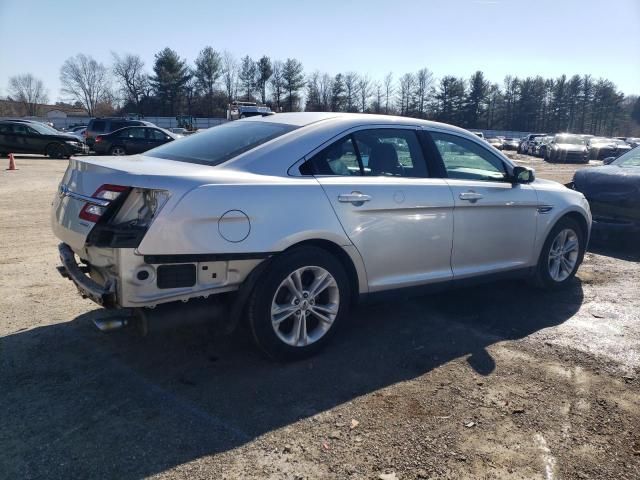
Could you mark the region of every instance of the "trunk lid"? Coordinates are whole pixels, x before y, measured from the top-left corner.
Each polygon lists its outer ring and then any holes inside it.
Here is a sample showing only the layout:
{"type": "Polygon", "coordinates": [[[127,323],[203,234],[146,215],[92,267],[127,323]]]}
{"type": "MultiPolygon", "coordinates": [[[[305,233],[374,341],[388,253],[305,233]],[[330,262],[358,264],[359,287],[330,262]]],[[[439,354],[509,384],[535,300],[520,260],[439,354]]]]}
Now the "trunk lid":
{"type": "Polygon", "coordinates": [[[167,190],[171,196],[178,195],[202,183],[204,177],[211,176],[216,169],[213,167],[161,159],[143,155],[126,157],[96,157],[72,158],[59,186],[52,204],[52,226],[54,233],[60,240],[69,245],[77,252],[84,248],[87,237],[96,223],[80,218],[80,213],[87,203],[86,197],[94,197],[98,189],[104,185],[113,185],[146,189],[167,190]]]}

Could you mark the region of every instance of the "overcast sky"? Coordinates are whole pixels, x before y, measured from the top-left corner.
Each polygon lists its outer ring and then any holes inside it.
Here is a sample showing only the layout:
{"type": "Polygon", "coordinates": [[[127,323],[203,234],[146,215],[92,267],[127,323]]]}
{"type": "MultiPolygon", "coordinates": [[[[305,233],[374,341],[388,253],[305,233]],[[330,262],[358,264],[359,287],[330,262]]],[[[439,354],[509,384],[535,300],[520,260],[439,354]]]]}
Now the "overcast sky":
{"type": "Polygon", "coordinates": [[[307,1],[283,0],[244,1],[114,0],[95,2],[84,0],[0,0],[0,95],[6,95],[9,76],[30,72],[44,81],[51,101],[60,99],[59,69],[67,57],[83,52],[108,65],[111,61],[111,52],[140,54],[151,70],[154,54],[166,46],[173,48],[191,63],[203,47],[209,45],[220,51],[227,50],[239,57],[247,54],[255,59],[265,54],[277,59],[296,58],[302,62],[307,73],[317,70],[332,73],[355,71],[379,80],[391,70],[396,76],[427,67],[438,77],[449,74],[467,77],[480,68],[491,81],[501,83],[506,74],[521,76],[535,75],[550,76],[584,74],[611,79],[625,94],[640,94],[640,0],[425,0],[307,1]]]}

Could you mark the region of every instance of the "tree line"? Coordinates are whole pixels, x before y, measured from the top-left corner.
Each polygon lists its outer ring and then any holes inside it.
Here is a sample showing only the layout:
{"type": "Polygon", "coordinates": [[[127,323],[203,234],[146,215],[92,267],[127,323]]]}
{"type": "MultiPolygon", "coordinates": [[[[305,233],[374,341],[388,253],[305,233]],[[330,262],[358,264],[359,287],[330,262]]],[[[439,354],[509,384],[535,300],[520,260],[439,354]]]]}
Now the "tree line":
{"type": "MultiPolygon", "coordinates": [[[[79,54],[66,60],[60,71],[61,93],[72,102],[86,109],[90,116],[113,113],[165,116],[185,115],[218,117],[224,116],[228,105],[232,100],[255,101],[268,105],[275,111],[327,111],[390,114],[436,120],[467,128],[548,132],[562,131],[603,135],[640,135],[640,99],[636,96],[626,96],[609,80],[588,75],[560,76],[556,78],[506,76],[501,84],[490,82],[480,70],[465,78],[448,75],[437,79],[427,67],[395,77],[391,72],[381,79],[372,79],[369,75],[352,72],[332,74],[317,71],[305,74],[302,63],[294,58],[275,60],[265,55],[256,60],[248,56],[238,59],[228,52],[220,52],[208,46],[201,50],[192,65],[169,47],[157,53],[149,72],[140,56],[133,54],[113,54],[112,64],[108,67],[85,54],[79,54]]],[[[11,77],[9,84],[9,97],[23,103],[27,111],[33,115],[34,106],[47,100],[43,82],[28,74],[11,77]]]]}

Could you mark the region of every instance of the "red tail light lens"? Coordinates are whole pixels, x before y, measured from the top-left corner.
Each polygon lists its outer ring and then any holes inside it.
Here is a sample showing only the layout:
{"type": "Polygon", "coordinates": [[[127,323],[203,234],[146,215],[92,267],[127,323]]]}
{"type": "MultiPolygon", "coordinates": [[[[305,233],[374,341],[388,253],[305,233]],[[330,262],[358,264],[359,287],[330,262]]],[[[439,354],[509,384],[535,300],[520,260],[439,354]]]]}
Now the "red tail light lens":
{"type": "Polygon", "coordinates": [[[95,143],[99,143],[103,140],[102,136],[97,136],[95,139],[95,143]]]}
{"type": "Polygon", "coordinates": [[[119,197],[124,192],[128,190],[128,187],[116,185],[105,184],[98,188],[92,197],[98,201],[96,203],[86,202],[79,214],[79,218],[96,223],[105,212],[111,203],[119,197]]]}

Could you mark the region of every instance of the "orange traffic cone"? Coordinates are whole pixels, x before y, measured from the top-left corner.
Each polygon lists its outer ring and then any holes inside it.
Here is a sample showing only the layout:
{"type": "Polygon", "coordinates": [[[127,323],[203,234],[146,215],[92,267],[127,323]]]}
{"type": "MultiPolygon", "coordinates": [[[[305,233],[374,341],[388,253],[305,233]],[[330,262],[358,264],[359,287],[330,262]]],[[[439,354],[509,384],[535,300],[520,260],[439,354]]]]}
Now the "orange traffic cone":
{"type": "Polygon", "coordinates": [[[11,152],[9,155],[9,168],[6,170],[12,171],[17,170],[15,162],[14,156],[11,152]]]}

